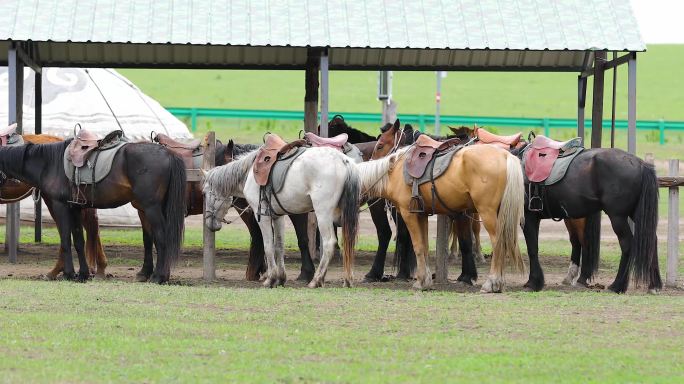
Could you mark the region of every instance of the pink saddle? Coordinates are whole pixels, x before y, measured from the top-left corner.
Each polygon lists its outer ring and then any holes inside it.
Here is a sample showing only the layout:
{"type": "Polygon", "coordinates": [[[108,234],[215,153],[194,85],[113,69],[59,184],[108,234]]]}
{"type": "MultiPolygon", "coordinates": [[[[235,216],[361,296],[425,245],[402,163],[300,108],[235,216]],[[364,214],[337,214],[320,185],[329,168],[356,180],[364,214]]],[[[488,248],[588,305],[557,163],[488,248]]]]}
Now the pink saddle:
{"type": "Polygon", "coordinates": [[[82,167],[85,163],[90,153],[99,147],[97,135],[84,129],[80,129],[74,140],[70,143],[68,152],[70,161],[71,160],[75,167],[82,167]]]}
{"type": "Polygon", "coordinates": [[[306,132],[304,136],[305,140],[309,143],[314,147],[329,147],[337,149],[342,151],[344,146],[348,140],[348,135],[345,133],[343,133],[331,138],[326,138],[318,136],[311,132],[306,132]]]}
{"type": "Polygon", "coordinates": [[[527,177],[530,182],[542,182],[548,178],[550,174],[554,164],[560,153],[562,148],[566,147],[570,143],[576,139],[572,139],[564,142],[556,141],[542,135],[538,135],[530,145],[530,149],[526,151],[525,158],[525,172],[527,177]]]}

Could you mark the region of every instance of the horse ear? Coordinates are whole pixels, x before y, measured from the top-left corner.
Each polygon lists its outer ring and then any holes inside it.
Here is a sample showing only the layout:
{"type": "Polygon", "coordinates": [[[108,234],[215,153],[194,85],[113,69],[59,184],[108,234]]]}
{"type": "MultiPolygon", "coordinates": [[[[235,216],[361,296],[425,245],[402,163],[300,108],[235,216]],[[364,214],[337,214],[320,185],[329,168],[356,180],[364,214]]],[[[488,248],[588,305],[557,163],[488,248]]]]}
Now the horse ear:
{"type": "Polygon", "coordinates": [[[398,119],[396,119],[394,123],[393,128],[395,131],[400,129],[401,125],[400,120],[398,119]]]}
{"type": "Polygon", "coordinates": [[[457,134],[459,133],[458,130],[459,129],[451,126],[448,126],[448,127],[451,131],[452,133],[457,134]]]}

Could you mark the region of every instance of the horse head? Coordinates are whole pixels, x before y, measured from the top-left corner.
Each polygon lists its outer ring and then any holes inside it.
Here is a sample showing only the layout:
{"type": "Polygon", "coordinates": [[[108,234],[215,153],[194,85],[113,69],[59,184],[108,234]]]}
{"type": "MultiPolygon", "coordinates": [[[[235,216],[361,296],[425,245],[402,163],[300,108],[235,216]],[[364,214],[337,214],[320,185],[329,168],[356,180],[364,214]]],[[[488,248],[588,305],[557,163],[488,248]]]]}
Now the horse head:
{"type": "Polygon", "coordinates": [[[406,136],[401,128],[401,124],[398,118],[393,124],[387,124],[382,131],[378,138],[372,154],[371,159],[375,160],[386,156],[395,150],[406,141],[406,136]]]}

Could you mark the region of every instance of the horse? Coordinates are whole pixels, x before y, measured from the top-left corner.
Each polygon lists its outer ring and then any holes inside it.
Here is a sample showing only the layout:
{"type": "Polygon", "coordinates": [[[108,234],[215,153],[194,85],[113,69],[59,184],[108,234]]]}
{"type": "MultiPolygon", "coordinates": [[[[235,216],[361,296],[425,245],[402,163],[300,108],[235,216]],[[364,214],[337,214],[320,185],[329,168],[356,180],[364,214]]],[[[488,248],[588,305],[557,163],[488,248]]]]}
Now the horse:
{"type": "Polygon", "coordinates": [[[143,269],[151,282],[162,283],[168,281],[172,264],[178,259],[183,237],[185,206],[185,191],[186,177],[183,161],[163,147],[150,143],[128,143],[116,154],[109,174],[95,186],[89,185],[84,188],[84,205],[71,203],[72,185],[64,171],[63,157],[73,138],[66,141],[44,144],[29,144],[0,148],[0,170],[10,176],[40,189],[44,199],[52,204],[52,211],[60,236],[60,251],[64,256],[63,274],[67,279],[83,282],[89,278],[89,270],[84,253],[84,242],[82,230],[82,211],[86,208],[114,208],[130,202],[144,215],[143,230],[150,232],[158,253],[156,267],[146,260],[143,264],[143,269]],[[72,236],[79,262],[79,271],[76,275],[72,258],[71,247],[72,236]]]}
{"type": "Polygon", "coordinates": [[[204,192],[206,204],[205,223],[209,229],[215,231],[221,229],[221,220],[224,216],[234,197],[245,197],[257,217],[264,239],[265,253],[268,265],[267,276],[263,284],[266,288],[285,284],[286,278],[284,267],[284,229],[282,215],[296,213],[303,214],[313,210],[316,216],[323,246],[323,250],[318,268],[308,286],[313,289],[323,285],[329,262],[337,242],[334,229],[334,221],[342,225],[343,243],[344,286],[351,286],[353,279],[353,264],[358,225],[360,195],[359,191],[360,183],[354,164],[351,159],[335,149],[323,147],[313,147],[307,149],[293,161],[290,166],[281,191],[275,197],[277,204],[267,203],[269,207],[268,212],[262,214],[263,202],[261,188],[257,183],[252,169],[259,150],[252,151],[225,165],[211,169],[205,176],[204,192]],[[325,163],[328,167],[320,167],[325,163]]]}
{"type": "MultiPolygon", "coordinates": [[[[91,273],[98,279],[106,278],[105,272],[107,264],[107,259],[103,249],[99,235],[99,225],[98,221],[97,210],[88,208],[83,210],[82,215],[82,221],[86,234],[86,242],[85,251],[91,273]]],[[[5,204],[17,202],[29,196],[33,190],[32,186],[18,180],[11,179],[7,179],[0,185],[0,203],[5,204]]],[[[63,141],[63,139],[55,136],[44,134],[23,134],[22,137],[25,143],[40,144],[58,142],[63,141]]],[[[60,249],[56,264],[51,271],[47,273],[46,277],[52,281],[63,271],[64,256],[60,249]]],[[[54,218],[51,201],[44,199],[49,212],[54,218]]]]}
{"type": "MultiPolygon", "coordinates": [[[[504,286],[503,273],[505,261],[510,261],[519,270],[525,269],[517,242],[517,230],[523,219],[524,201],[523,178],[519,160],[508,152],[489,146],[474,146],[461,148],[453,157],[444,174],[434,180],[434,196],[429,182],[419,188],[426,207],[433,207],[426,213],[460,216],[467,211],[478,211],[493,243],[493,254],[489,275],[480,292],[501,292],[504,286]]],[[[388,198],[399,210],[410,232],[417,260],[416,281],[412,287],[419,289],[431,289],[432,277],[426,262],[428,254],[427,214],[411,213],[410,206],[412,194],[411,187],[405,182],[403,172],[407,154],[413,146],[400,148],[396,145],[388,156],[357,165],[362,185],[362,191],[370,196],[388,198]]],[[[478,277],[472,257],[462,257],[463,271],[458,280],[470,284],[478,277]]],[[[469,230],[467,234],[463,231],[457,236],[465,254],[470,252],[472,240],[469,230]]],[[[379,140],[376,149],[381,145],[379,140]]]]}
{"type": "MultiPolygon", "coordinates": [[[[555,184],[544,187],[544,209],[540,211],[525,210],[525,222],[523,230],[527,245],[530,264],[528,287],[540,291],[544,285],[544,276],[538,258],[538,237],[540,220],[551,218],[587,218],[583,228],[573,228],[589,246],[582,250],[582,272],[579,283],[584,283],[597,270],[599,253],[597,244],[600,238],[600,212],[606,213],[619,240],[621,256],[616,279],[607,288],[616,293],[625,293],[629,283],[630,269],[636,282],[648,283],[649,293],[655,293],[663,288],[658,263],[656,228],[658,220],[658,183],[654,167],[635,156],[619,149],[592,148],[584,150],[575,157],[563,178],[555,184]],[[628,219],[634,220],[634,232],[630,228],[628,219]]],[[[512,153],[522,157],[529,144],[512,153]]],[[[529,195],[524,206],[528,207],[529,195]]]]}
{"type": "MultiPolygon", "coordinates": [[[[258,222],[245,198],[234,198],[232,204],[239,213],[240,217],[249,229],[251,239],[248,263],[246,274],[246,281],[258,281],[261,275],[266,272],[263,237],[258,222]]],[[[294,214],[288,215],[294,227],[301,256],[301,266],[300,273],[296,280],[309,282],[313,278],[315,269],[309,250],[309,242],[307,229],[308,223],[308,214],[294,214]]],[[[243,155],[259,148],[256,144],[238,144],[230,139],[226,145],[217,141],[215,164],[218,166],[226,164],[243,155]]],[[[202,187],[200,184],[199,197],[203,201],[202,187]]]]}

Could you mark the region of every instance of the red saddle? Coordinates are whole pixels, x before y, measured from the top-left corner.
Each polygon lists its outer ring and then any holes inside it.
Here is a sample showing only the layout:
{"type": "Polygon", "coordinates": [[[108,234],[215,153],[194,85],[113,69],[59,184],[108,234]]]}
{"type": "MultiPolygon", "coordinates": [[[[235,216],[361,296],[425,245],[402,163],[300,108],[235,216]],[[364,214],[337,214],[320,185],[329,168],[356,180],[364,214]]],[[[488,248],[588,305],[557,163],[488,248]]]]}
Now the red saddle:
{"type": "Polygon", "coordinates": [[[9,137],[15,133],[17,127],[17,123],[14,123],[3,129],[0,129],[0,146],[6,146],[8,143],[9,137]]]}
{"type": "Polygon", "coordinates": [[[561,150],[576,139],[572,139],[564,142],[556,141],[542,135],[539,135],[533,140],[525,154],[525,172],[527,177],[530,182],[542,182],[548,178],[555,162],[561,153],[561,150]]]}
{"type": "Polygon", "coordinates": [[[268,184],[270,173],[273,166],[277,161],[280,155],[288,152],[293,148],[302,146],[306,144],[306,140],[298,140],[288,143],[278,136],[270,133],[265,136],[264,144],[259,150],[253,166],[254,177],[258,185],[263,186],[268,184]]]}
{"type": "Polygon", "coordinates": [[[424,173],[429,163],[437,152],[445,150],[460,143],[460,139],[454,138],[444,141],[438,141],[424,134],[419,136],[415,143],[415,147],[411,152],[406,162],[407,171],[410,176],[416,178],[420,178],[424,173]]]}
{"type": "Polygon", "coordinates": [[[478,139],[477,143],[485,144],[489,144],[494,145],[507,150],[514,148],[519,144],[523,133],[518,133],[513,135],[505,136],[497,135],[487,131],[480,127],[475,127],[475,135],[478,139]]]}
{"type": "Polygon", "coordinates": [[[306,132],[304,135],[304,139],[308,142],[314,147],[330,147],[342,151],[344,146],[348,140],[348,135],[345,133],[340,134],[331,138],[327,138],[321,137],[317,135],[312,132],[306,132]]]}
{"type": "Polygon", "coordinates": [[[200,139],[195,139],[188,142],[181,142],[173,139],[167,135],[159,133],[152,139],[180,157],[183,161],[186,169],[191,169],[194,167],[193,160],[193,153],[200,147],[201,143],[200,139]]]}

